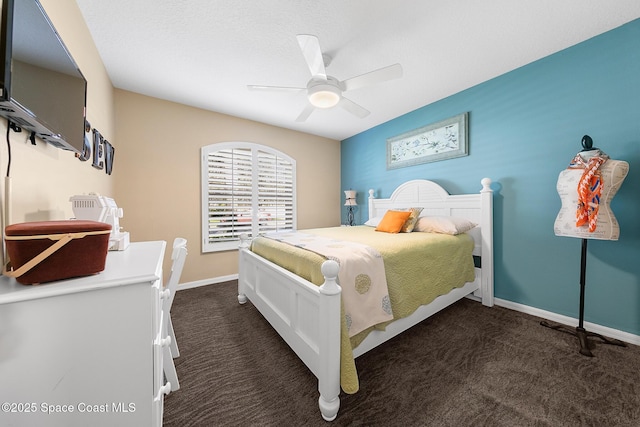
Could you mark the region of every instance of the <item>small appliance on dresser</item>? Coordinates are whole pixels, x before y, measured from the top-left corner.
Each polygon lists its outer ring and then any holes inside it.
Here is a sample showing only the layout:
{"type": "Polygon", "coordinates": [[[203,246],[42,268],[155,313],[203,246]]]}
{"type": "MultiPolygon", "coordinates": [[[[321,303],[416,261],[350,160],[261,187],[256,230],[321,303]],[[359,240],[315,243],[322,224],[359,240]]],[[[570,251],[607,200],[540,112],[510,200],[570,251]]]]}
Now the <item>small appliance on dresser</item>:
{"type": "Polygon", "coordinates": [[[122,231],[118,220],[123,217],[123,210],[116,205],[115,201],[111,198],[99,195],[96,193],[90,193],[87,195],[75,195],[70,198],[75,218],[81,220],[92,220],[107,223],[112,226],[111,233],[109,240],[109,250],[124,250],[129,246],[130,240],[129,232],[122,231]]]}

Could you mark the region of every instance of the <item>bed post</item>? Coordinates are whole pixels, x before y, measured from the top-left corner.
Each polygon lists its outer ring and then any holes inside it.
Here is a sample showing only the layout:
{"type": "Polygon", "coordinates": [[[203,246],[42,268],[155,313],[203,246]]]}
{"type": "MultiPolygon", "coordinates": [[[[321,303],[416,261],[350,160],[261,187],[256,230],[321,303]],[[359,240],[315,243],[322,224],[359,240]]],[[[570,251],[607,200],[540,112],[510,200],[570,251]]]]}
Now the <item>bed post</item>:
{"type": "Polygon", "coordinates": [[[248,300],[244,291],[244,276],[246,273],[244,269],[247,267],[243,265],[243,261],[242,252],[248,250],[250,244],[250,240],[248,234],[243,233],[238,237],[240,238],[239,253],[239,261],[238,294],[238,302],[241,304],[245,304],[248,300]]]}
{"type": "Polygon", "coordinates": [[[320,395],[318,402],[322,417],[327,421],[332,421],[336,418],[340,405],[339,393],[340,389],[340,355],[341,333],[341,306],[340,299],[341,289],[336,280],[338,276],[339,266],[337,262],[332,260],[326,260],[321,267],[321,271],[326,280],[320,288],[320,295],[319,318],[324,319],[319,326],[318,359],[319,363],[318,382],[318,388],[320,395]]]}
{"type": "Polygon", "coordinates": [[[483,178],[481,181],[482,186],[481,195],[481,225],[482,277],[481,283],[482,295],[482,304],[490,307],[494,305],[494,271],[493,248],[493,191],[490,187],[491,183],[491,178],[483,178]]]}
{"type": "Polygon", "coordinates": [[[368,200],[368,218],[371,219],[375,216],[373,212],[374,208],[373,207],[373,202],[375,198],[374,193],[375,195],[375,193],[374,189],[369,189],[368,192],[369,193],[368,200]]]}

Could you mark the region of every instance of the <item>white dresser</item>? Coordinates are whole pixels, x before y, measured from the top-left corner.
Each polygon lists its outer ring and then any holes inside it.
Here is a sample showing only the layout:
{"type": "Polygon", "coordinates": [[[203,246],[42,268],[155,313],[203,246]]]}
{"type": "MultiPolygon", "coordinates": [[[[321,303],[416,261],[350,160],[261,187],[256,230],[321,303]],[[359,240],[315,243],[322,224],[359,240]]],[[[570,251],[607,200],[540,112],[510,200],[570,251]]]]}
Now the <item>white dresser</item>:
{"type": "Polygon", "coordinates": [[[159,336],[162,287],[162,265],[166,242],[133,242],[125,251],[108,252],[105,270],[97,275],[33,286],[22,285],[4,276],[0,277],[0,408],[0,426],[161,426],[165,387],[162,365],[162,344],[169,344],[159,336]]]}

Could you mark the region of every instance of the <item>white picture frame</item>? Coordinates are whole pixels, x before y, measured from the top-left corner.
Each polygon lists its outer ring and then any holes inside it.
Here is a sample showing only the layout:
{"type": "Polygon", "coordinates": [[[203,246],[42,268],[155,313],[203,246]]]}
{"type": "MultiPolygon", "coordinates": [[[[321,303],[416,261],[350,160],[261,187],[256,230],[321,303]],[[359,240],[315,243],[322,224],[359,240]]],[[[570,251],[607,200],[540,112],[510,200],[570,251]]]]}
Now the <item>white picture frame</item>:
{"type": "Polygon", "coordinates": [[[391,169],[450,159],[468,155],[468,111],[458,115],[387,139],[387,169],[391,169]]]}

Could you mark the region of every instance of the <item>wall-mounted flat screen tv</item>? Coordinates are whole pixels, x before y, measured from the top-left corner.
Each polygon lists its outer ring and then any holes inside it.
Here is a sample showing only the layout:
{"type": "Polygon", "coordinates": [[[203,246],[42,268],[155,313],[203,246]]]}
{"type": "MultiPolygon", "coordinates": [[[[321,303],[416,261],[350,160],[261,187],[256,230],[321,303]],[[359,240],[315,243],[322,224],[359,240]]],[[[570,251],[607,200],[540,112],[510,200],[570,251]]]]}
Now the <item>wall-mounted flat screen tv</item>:
{"type": "Polygon", "coordinates": [[[84,145],[87,82],[38,0],[1,0],[2,4],[2,13],[0,35],[0,55],[3,66],[0,66],[0,115],[45,141],[60,148],[81,153],[84,145]]]}

